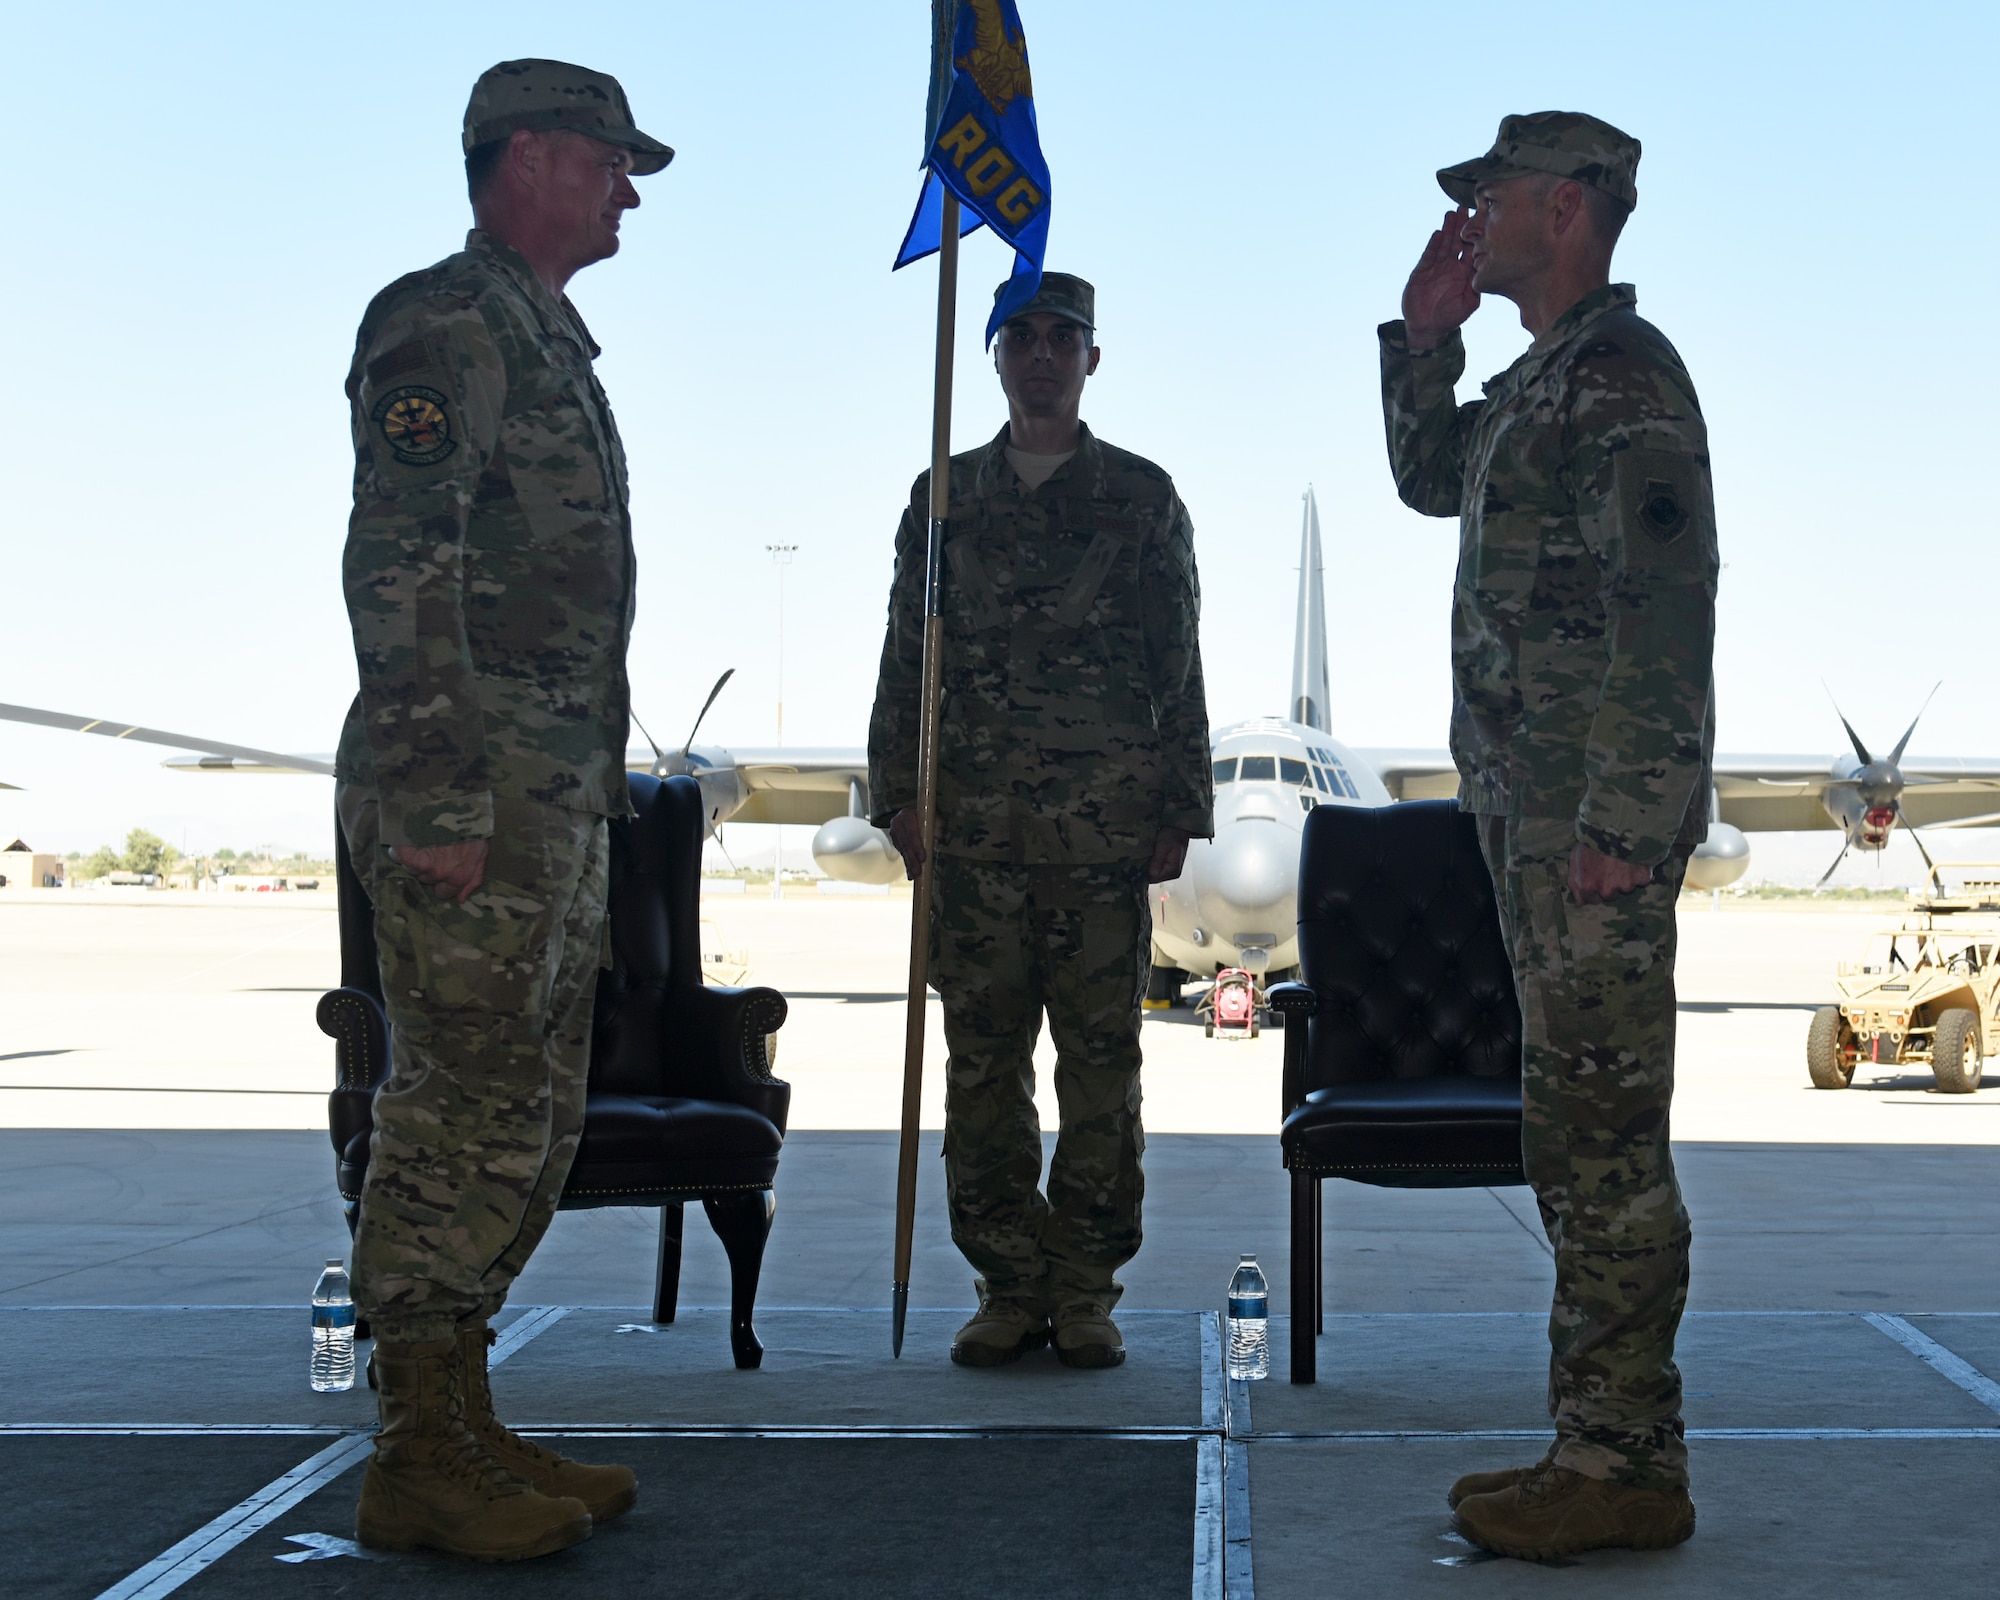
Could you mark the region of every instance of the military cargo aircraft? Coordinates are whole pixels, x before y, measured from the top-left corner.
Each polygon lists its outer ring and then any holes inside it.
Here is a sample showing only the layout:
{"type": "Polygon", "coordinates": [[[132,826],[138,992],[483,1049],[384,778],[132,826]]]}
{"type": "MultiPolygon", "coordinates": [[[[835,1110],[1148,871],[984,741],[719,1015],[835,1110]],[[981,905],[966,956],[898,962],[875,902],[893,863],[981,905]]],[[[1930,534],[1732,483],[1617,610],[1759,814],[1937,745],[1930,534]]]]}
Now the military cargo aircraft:
{"type": "MultiPolygon", "coordinates": [[[[1289,716],[1241,721],[1217,731],[1212,746],[1217,797],[1215,837],[1192,843],[1182,876],[1153,889],[1155,996],[1167,997],[1181,972],[1207,977],[1224,968],[1245,968],[1267,982],[1296,965],[1296,875],[1304,817],[1318,804],[1371,806],[1457,794],[1459,777],[1448,753],[1437,749],[1353,749],[1333,737],[1320,529],[1315,496],[1304,493],[1289,716]]],[[[1748,832],[1838,830],[1844,838],[1830,874],[1850,850],[1880,852],[1897,829],[2000,826],[2000,761],[1937,757],[1903,767],[1916,721],[1883,759],[1875,757],[1842,715],[1852,750],[1839,756],[1717,756],[1709,835],[1690,863],[1687,882],[1696,889],[1721,889],[1741,879],[1751,865],[1748,832]]],[[[812,826],[814,859],[829,878],[882,885],[901,877],[902,866],[886,834],[870,825],[866,751],[859,748],[747,748],[695,743],[695,736],[732,673],[721,674],[680,749],[663,749],[647,735],[647,748],[627,752],[630,770],[691,775],[702,789],[711,833],[732,822],[812,826]]],[[[191,751],[162,764],[189,772],[332,774],[332,756],[285,754],[99,719],[0,704],[0,719],[191,751]]]]}

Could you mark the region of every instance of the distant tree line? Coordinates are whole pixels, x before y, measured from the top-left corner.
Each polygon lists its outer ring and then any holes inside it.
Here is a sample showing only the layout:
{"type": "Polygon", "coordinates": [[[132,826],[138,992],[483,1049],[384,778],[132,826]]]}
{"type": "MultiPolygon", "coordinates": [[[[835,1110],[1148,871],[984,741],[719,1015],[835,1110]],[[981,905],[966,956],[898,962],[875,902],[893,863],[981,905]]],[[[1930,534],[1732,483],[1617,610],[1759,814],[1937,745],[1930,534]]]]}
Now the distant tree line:
{"type": "Polygon", "coordinates": [[[105,844],[91,853],[72,852],[65,858],[68,875],[80,879],[97,879],[118,871],[167,877],[178,872],[203,877],[240,873],[291,875],[332,874],[333,862],[301,853],[282,853],[272,845],[241,851],[223,847],[210,855],[183,855],[174,846],[148,830],[136,828],[128,833],[122,853],[105,844]]]}

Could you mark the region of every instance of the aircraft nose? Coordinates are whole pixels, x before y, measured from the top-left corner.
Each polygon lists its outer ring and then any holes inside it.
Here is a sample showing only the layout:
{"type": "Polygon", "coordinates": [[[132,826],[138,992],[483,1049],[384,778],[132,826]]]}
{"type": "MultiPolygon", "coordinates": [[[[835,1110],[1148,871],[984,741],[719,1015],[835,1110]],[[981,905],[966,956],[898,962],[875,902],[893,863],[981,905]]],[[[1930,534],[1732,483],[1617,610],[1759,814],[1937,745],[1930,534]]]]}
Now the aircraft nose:
{"type": "Polygon", "coordinates": [[[1210,847],[1197,853],[1191,862],[1199,912],[1204,925],[1230,938],[1246,928],[1284,938],[1293,920],[1291,905],[1296,885],[1296,840],[1278,826],[1237,825],[1226,828],[1210,847]]]}

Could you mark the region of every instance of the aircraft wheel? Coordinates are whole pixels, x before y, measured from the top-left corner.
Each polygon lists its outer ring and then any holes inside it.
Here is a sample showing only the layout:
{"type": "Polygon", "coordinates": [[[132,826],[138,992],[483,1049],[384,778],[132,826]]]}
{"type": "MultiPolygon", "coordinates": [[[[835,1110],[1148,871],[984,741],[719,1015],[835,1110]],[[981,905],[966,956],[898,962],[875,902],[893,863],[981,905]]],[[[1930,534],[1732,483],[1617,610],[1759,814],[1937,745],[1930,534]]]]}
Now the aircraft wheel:
{"type": "Polygon", "coordinates": [[[1932,1066],[1938,1089],[1945,1093],[1972,1093],[1978,1088],[1982,1073],[1981,1040],[1977,1014],[1964,1008],[1944,1011],[1938,1020],[1933,1042],[1932,1066]]]}
{"type": "Polygon", "coordinates": [[[1214,1023],[1209,1021],[1204,1023],[1204,1029],[1205,1037],[1213,1038],[1215,1033],[1214,1023]]]}
{"type": "Polygon", "coordinates": [[[1178,967],[1153,964],[1150,968],[1145,999],[1157,1006],[1163,1003],[1169,1007],[1181,1005],[1181,988],[1188,976],[1178,967]]]}
{"type": "Polygon", "coordinates": [[[1828,1006],[1818,1009],[1810,1025],[1807,1043],[1807,1062],[1811,1079],[1816,1088],[1827,1090],[1846,1089],[1851,1083],[1858,1058],[1851,1031],[1839,1007],[1828,1006]]]}

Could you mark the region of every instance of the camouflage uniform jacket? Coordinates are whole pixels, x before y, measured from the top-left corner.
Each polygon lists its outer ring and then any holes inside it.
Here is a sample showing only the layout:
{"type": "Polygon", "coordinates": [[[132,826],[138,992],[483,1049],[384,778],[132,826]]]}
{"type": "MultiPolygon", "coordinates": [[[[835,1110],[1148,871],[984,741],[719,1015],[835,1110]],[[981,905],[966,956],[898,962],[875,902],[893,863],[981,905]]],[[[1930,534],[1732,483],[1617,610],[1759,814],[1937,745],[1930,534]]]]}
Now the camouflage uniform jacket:
{"type": "Polygon", "coordinates": [[[1610,855],[1648,865],[1689,852],[1707,834],[1713,743],[1712,659],[1718,558],[1706,431],[1689,375],[1666,337],[1637,315],[1631,285],[1596,289],[1567,311],[1508,370],[1484,385],[1485,401],[1456,405],[1453,387],[1465,364],[1458,334],[1430,352],[1410,354],[1400,320],[1379,329],[1389,455],[1403,502],[1430,516],[1459,515],[1461,530],[1452,627],[1454,692],[1451,740],[1466,809],[1516,818],[1575,819],[1577,838],[1610,855]]]}
{"type": "Polygon", "coordinates": [[[343,577],[361,682],[337,754],[337,776],[379,791],[385,843],[430,846],[490,835],[495,794],[610,816],[629,811],[624,765],[629,711],[626,652],[633,611],[635,575],[623,447],[591,363],[599,350],[567,299],[551,295],[522,257],[494,237],[474,229],[463,252],[396,281],[374,298],[361,323],[348,382],[356,467],[343,577]]]}
{"type": "MultiPolygon", "coordinates": [[[[1036,490],[1026,487],[1007,460],[1005,426],[990,445],[953,457],[944,584],[944,698],[939,751],[939,848],[953,854],[1026,866],[1144,860],[1162,826],[1212,834],[1212,779],[1198,634],[1199,592],[1191,521],[1164,470],[1083,432],[1077,453],[1036,490]]],[[[897,537],[895,573],[870,734],[872,820],[883,827],[898,809],[915,807],[929,489],[929,473],[919,476],[897,537]]]]}

